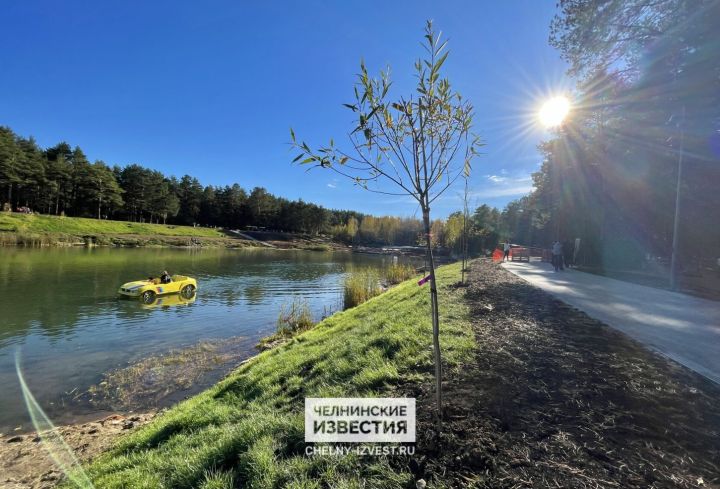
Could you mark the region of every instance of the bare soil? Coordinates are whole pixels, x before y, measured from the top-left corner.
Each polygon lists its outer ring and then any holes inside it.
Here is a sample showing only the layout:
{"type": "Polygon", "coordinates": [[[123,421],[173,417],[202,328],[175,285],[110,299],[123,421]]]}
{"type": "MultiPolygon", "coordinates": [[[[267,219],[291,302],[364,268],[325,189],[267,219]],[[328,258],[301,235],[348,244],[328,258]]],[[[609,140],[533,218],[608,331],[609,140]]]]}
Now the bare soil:
{"type": "MultiPolygon", "coordinates": [[[[58,470],[44,447],[40,437],[35,433],[17,435],[11,433],[0,435],[0,487],[7,489],[45,489],[55,487],[64,475],[58,470]]],[[[58,431],[80,462],[84,462],[108,449],[119,436],[149,422],[155,416],[154,412],[132,415],[112,415],[98,421],[59,427],[58,431]]]]}
{"type": "Polygon", "coordinates": [[[444,391],[445,402],[443,431],[439,439],[433,435],[434,391],[430,385],[420,387],[404,386],[419,398],[418,455],[409,464],[417,478],[453,487],[504,488],[538,487],[587,488],[720,488],[720,387],[695,373],[648,350],[626,336],[559,301],[489,261],[473,262],[465,295],[472,311],[478,347],[473,362],[445,374],[444,391]]]}

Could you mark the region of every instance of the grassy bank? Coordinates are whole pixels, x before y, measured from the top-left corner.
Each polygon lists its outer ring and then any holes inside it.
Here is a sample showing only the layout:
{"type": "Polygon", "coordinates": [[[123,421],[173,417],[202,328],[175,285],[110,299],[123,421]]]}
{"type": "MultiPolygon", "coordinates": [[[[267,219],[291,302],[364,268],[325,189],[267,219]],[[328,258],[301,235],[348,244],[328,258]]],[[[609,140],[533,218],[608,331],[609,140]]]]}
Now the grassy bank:
{"type": "MultiPolygon", "coordinates": [[[[43,215],[30,215],[15,213],[0,212],[0,246],[28,246],[32,247],[53,246],[108,246],[131,247],[186,247],[190,246],[240,248],[262,246],[259,241],[252,241],[239,236],[226,234],[216,229],[187,226],[154,224],[43,215]]],[[[326,238],[311,237],[289,233],[264,233],[284,237],[284,241],[269,241],[270,247],[284,249],[301,249],[313,251],[328,251],[347,248],[326,238]]]]}
{"type": "Polygon", "coordinates": [[[136,247],[147,246],[206,246],[239,247],[250,245],[250,242],[230,237],[215,229],[187,226],[181,226],[141,223],[83,218],[17,214],[1,212],[0,217],[0,245],[19,246],[62,246],[87,245],[136,247]]]}
{"type": "Polygon", "coordinates": [[[30,215],[2,212],[0,216],[0,231],[4,232],[27,233],[61,233],[81,236],[86,235],[120,235],[124,234],[174,236],[207,237],[224,237],[222,233],[214,229],[188,226],[179,226],[92,219],[88,218],[62,217],[42,215],[30,215]]]}
{"type": "MultiPolygon", "coordinates": [[[[304,397],[380,396],[406,393],[403,389],[418,382],[431,384],[432,368],[428,289],[410,280],[356,308],[336,314],[282,346],[262,353],[207,391],[180,404],[147,426],[125,438],[112,450],[98,458],[87,470],[96,487],[111,488],[197,487],[212,488],[249,487],[397,487],[412,484],[412,475],[403,467],[393,466],[387,458],[333,457],[308,458],[304,454],[304,397]]],[[[451,287],[460,277],[460,265],[450,265],[439,270],[443,322],[442,344],[449,371],[470,355],[475,344],[469,321],[468,309],[462,300],[464,290],[451,287]]]]}

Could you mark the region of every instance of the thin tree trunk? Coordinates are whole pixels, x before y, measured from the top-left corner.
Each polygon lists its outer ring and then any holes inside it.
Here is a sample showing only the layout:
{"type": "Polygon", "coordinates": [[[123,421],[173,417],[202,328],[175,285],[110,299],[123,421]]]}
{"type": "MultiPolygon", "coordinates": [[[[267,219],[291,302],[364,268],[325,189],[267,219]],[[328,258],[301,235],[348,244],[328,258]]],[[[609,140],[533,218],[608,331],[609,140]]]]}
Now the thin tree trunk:
{"type": "Polygon", "coordinates": [[[434,261],[432,249],[431,237],[430,210],[427,201],[423,206],[423,218],[426,237],[427,252],[430,280],[431,311],[432,317],[433,339],[433,344],[436,384],[436,400],[438,431],[438,435],[440,430],[440,424],[442,420],[442,371],[441,354],[439,338],[439,317],[438,300],[434,261]]]}
{"type": "Polygon", "coordinates": [[[465,280],[465,272],[467,264],[468,235],[468,229],[467,225],[468,217],[468,179],[465,177],[464,197],[463,220],[463,230],[461,246],[462,250],[462,262],[461,279],[461,283],[464,284],[465,280]]]}

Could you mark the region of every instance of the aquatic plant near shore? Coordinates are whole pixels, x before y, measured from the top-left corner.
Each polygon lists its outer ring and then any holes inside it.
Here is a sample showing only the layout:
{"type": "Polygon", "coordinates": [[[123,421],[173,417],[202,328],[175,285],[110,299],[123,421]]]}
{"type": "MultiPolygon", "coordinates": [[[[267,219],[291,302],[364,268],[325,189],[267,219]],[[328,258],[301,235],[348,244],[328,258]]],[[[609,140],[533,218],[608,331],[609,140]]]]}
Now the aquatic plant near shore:
{"type": "Polygon", "coordinates": [[[312,316],[309,305],[306,299],[294,298],[290,304],[283,304],[277,320],[277,334],[284,336],[289,336],[306,330],[312,327],[315,323],[312,316]]]}
{"type": "Polygon", "coordinates": [[[344,285],[343,304],[345,309],[351,308],[363,303],[372,298],[380,294],[383,290],[380,283],[381,276],[377,270],[367,268],[351,272],[344,280],[344,285]]]}
{"type": "MultiPolygon", "coordinates": [[[[290,338],[311,328],[316,324],[312,316],[309,305],[306,299],[294,298],[291,303],[282,305],[276,322],[277,328],[275,333],[260,340],[256,348],[262,351],[273,348],[288,341],[290,338]]],[[[325,310],[323,320],[329,311],[325,310]]]]}
{"type": "Polygon", "coordinates": [[[412,265],[406,264],[393,264],[385,270],[384,275],[388,285],[395,285],[400,283],[411,278],[415,275],[415,269],[412,265]]]}
{"type": "Polygon", "coordinates": [[[173,349],[164,354],[152,355],[125,367],[106,372],[101,382],[90,387],[86,394],[90,403],[102,408],[129,410],[150,407],[155,408],[175,393],[193,388],[202,383],[204,376],[214,370],[233,365],[248,351],[241,347],[246,338],[239,336],[225,339],[206,340],[182,349],[173,349]]]}

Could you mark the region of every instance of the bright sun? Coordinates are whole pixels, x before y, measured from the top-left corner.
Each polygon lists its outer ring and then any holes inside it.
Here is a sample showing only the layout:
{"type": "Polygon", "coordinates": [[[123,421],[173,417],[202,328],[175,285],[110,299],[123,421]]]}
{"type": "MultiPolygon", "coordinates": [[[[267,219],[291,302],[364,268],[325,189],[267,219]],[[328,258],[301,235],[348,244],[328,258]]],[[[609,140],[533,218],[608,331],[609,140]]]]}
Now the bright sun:
{"type": "Polygon", "coordinates": [[[551,128],[560,125],[570,111],[570,102],[566,96],[557,96],[545,102],[541,108],[539,114],[540,122],[546,127],[551,128]]]}

